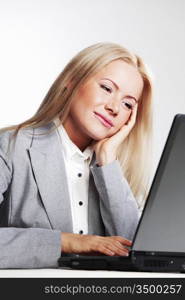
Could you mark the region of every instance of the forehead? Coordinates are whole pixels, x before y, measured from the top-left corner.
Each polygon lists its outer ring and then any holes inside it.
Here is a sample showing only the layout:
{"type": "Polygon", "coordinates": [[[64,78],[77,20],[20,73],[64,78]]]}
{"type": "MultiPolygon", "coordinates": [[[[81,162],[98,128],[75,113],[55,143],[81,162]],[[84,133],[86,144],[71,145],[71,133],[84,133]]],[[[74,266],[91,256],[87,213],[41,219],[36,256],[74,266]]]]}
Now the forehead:
{"type": "Polygon", "coordinates": [[[99,80],[105,78],[113,80],[119,87],[121,91],[128,93],[134,94],[133,96],[139,97],[140,93],[142,92],[143,86],[143,80],[140,73],[139,72],[136,67],[125,62],[121,60],[117,60],[112,62],[107,65],[94,75],[95,78],[99,80]]]}

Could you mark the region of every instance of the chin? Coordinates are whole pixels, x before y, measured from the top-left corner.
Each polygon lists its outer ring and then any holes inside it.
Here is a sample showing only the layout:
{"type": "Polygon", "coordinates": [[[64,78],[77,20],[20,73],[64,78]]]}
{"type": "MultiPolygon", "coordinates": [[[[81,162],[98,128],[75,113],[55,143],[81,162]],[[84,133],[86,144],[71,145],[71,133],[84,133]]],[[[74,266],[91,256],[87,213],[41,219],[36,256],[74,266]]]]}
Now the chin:
{"type": "Polygon", "coordinates": [[[98,133],[100,134],[95,133],[93,134],[91,134],[91,138],[96,141],[99,141],[109,137],[113,135],[108,134],[104,134],[98,133]]]}
{"type": "Polygon", "coordinates": [[[114,135],[115,132],[112,132],[112,130],[110,131],[111,130],[106,131],[108,130],[101,130],[100,128],[96,128],[92,127],[94,128],[85,128],[87,129],[86,132],[87,135],[94,140],[99,141],[106,138],[111,137],[113,135],[114,135]]]}

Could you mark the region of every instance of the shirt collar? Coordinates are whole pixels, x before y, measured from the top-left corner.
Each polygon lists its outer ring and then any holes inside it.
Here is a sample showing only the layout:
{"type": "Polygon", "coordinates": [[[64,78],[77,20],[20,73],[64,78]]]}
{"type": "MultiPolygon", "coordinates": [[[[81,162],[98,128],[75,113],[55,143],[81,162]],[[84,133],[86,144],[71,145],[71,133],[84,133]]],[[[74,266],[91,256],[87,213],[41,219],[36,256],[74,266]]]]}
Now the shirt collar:
{"type": "Polygon", "coordinates": [[[83,152],[72,142],[72,141],[69,137],[64,127],[60,122],[59,118],[55,118],[53,121],[58,128],[57,127],[62,142],[64,154],[68,159],[72,159],[76,157],[80,158],[84,160],[87,160],[90,165],[90,163],[93,155],[93,151],[89,145],[83,152]]]}

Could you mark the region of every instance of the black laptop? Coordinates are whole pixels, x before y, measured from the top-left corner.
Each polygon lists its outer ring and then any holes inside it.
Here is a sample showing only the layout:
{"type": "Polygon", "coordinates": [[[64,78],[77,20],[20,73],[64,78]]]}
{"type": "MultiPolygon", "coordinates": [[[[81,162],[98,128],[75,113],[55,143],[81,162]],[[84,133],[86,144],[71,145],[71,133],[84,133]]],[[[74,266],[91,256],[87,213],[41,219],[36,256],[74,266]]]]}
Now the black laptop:
{"type": "Polygon", "coordinates": [[[69,267],[75,269],[98,270],[102,269],[107,270],[138,271],[169,272],[185,272],[185,115],[181,114],[177,114],[174,119],[158,166],[140,219],[133,241],[132,247],[128,257],[122,256],[107,256],[103,255],[95,256],[73,254],[61,256],[59,263],[59,267],[69,267]]]}

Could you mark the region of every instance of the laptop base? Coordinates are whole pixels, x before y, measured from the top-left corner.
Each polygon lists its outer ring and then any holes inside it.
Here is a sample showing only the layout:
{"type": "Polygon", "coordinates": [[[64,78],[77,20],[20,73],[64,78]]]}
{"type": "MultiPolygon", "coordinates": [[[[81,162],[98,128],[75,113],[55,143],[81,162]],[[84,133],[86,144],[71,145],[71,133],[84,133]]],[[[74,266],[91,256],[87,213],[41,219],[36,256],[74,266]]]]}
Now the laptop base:
{"type": "Polygon", "coordinates": [[[132,251],[132,260],[134,265],[136,265],[136,268],[141,271],[150,272],[176,272],[185,273],[185,253],[180,253],[160,252],[154,252],[136,251],[132,251]]]}
{"type": "Polygon", "coordinates": [[[156,272],[176,272],[185,273],[185,256],[178,253],[170,253],[172,254],[167,253],[147,252],[140,252],[134,253],[134,251],[129,257],[119,256],[103,256],[105,255],[95,256],[71,254],[63,256],[59,259],[59,267],[66,267],[74,269],[91,270],[106,270],[123,271],[156,272]]]}
{"type": "Polygon", "coordinates": [[[98,256],[80,255],[77,255],[73,254],[74,255],[68,255],[62,256],[59,260],[59,266],[62,267],[68,267],[74,269],[95,270],[108,270],[127,271],[137,271],[137,269],[132,262],[131,257],[111,256],[106,256],[102,255],[98,256]]]}

